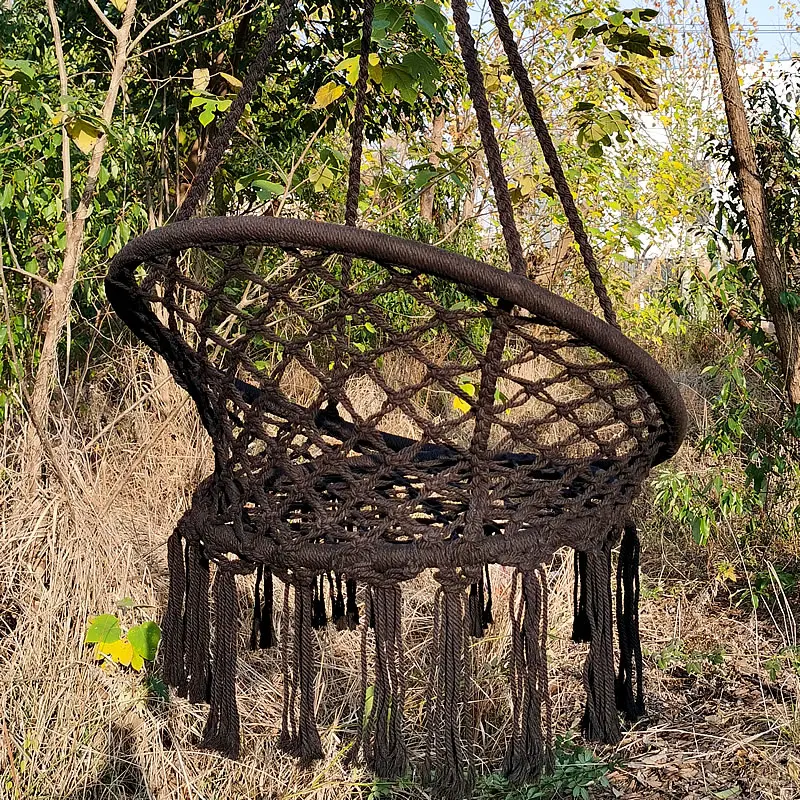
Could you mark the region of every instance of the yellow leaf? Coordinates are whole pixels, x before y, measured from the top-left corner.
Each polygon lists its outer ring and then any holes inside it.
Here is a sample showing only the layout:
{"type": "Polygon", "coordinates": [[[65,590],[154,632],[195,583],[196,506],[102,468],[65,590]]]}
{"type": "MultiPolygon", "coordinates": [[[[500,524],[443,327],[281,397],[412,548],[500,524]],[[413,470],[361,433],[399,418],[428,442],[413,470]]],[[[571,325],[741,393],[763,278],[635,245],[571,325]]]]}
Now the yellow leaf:
{"type": "Polygon", "coordinates": [[[242,87],[242,81],[230,74],[221,71],[220,76],[233,88],[238,89],[242,87]]]}
{"type": "Polygon", "coordinates": [[[326,107],[339,98],[344,92],[344,87],[332,81],[325,84],[319,89],[315,95],[314,107],[321,108],[326,107]]]}
{"type": "Polygon", "coordinates": [[[113,661],[124,666],[130,666],[134,652],[130,642],[124,638],[111,643],[101,643],[98,647],[98,653],[106,655],[113,661]]]}
{"type": "Polygon", "coordinates": [[[455,396],[453,399],[453,404],[454,408],[462,413],[466,413],[470,411],[471,407],[466,401],[459,397],[455,396]]]}
{"type": "Polygon", "coordinates": [[[79,119],[72,122],[67,125],[67,132],[80,151],[86,154],[90,153],[96,142],[101,137],[101,130],[90,123],[79,119]]]}
{"type": "Polygon", "coordinates": [[[52,117],[50,121],[52,125],[56,126],[61,124],[63,115],[59,112],[60,113],[57,113],[52,117]]]}
{"type": "Polygon", "coordinates": [[[127,6],[127,0],[111,0],[114,6],[120,13],[124,12],[127,6]]]}
{"type": "Polygon", "coordinates": [[[130,664],[131,668],[138,672],[142,670],[144,665],[144,661],[142,657],[137,653],[133,651],[130,664]]]}
{"type": "Polygon", "coordinates": [[[380,59],[377,53],[370,53],[368,61],[368,72],[369,76],[374,83],[379,84],[382,82],[383,70],[380,63],[380,59]]]}

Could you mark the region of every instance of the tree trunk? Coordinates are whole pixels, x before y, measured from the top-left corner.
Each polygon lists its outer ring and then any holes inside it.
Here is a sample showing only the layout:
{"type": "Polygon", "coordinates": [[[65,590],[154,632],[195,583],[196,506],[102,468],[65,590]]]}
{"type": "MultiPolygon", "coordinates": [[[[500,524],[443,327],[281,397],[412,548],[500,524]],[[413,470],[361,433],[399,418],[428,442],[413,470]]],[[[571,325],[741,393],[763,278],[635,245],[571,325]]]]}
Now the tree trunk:
{"type": "Polygon", "coordinates": [[[766,196],[759,173],[740,88],[724,0],[705,0],[715,57],[718,69],[734,158],[733,167],[753,244],[755,264],[763,289],[769,312],[774,323],[787,395],[792,404],[800,404],[800,328],[788,307],[781,302],[781,293],[787,291],[787,275],[770,228],[766,196]]]}
{"type": "MultiPolygon", "coordinates": [[[[52,390],[56,372],[58,345],[69,317],[78,268],[83,251],[86,222],[89,215],[108,138],[106,132],[99,136],[91,152],[84,191],[73,212],[70,187],[72,180],[68,134],[64,128],[64,216],[66,231],[66,243],[61,270],[54,285],[45,324],[45,337],[42,346],[30,403],[32,416],[46,429],[52,390]]],[[[109,85],[100,117],[107,126],[111,124],[128,56],[131,27],[136,7],[137,0],[128,0],[120,26],[115,32],[116,43],[109,85]]],[[[37,431],[29,430],[25,450],[25,473],[30,481],[35,481],[41,472],[42,456],[42,444],[37,431]]],[[[67,74],[54,0],[48,0],[48,10],[52,23],[62,91],[66,95],[67,74]]]]}
{"type": "MultiPolygon", "coordinates": [[[[434,167],[438,167],[440,160],[438,153],[441,149],[443,140],[443,134],[445,118],[444,113],[440,113],[434,118],[432,127],[430,144],[431,148],[430,162],[434,167]]],[[[433,211],[435,188],[435,184],[425,188],[420,195],[420,216],[424,221],[433,222],[433,211]]]]}

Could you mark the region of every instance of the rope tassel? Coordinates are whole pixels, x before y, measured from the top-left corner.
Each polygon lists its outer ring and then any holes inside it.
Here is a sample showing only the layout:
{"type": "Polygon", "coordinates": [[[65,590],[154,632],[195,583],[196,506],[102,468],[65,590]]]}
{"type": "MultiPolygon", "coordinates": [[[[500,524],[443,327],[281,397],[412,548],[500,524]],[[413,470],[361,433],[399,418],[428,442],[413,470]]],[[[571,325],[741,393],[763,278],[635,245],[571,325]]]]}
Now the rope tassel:
{"type": "Polygon", "coordinates": [[[587,612],[587,552],[574,550],[574,577],[573,600],[574,612],[573,617],[572,640],[578,643],[591,642],[591,627],[587,612]]]}
{"type": "Polygon", "coordinates": [[[434,657],[431,671],[430,706],[428,717],[428,779],[432,780],[435,796],[444,800],[462,800],[470,795],[474,779],[469,758],[470,748],[463,735],[472,729],[466,719],[466,692],[470,679],[469,654],[469,631],[466,610],[466,593],[459,582],[446,583],[438,590],[434,603],[434,657]]]}
{"type": "Polygon", "coordinates": [[[237,638],[237,605],[235,575],[230,570],[218,569],[214,580],[213,595],[215,612],[214,667],[211,685],[210,708],[201,747],[215,750],[231,758],[238,758],[240,745],[239,716],[236,698],[237,638]]]}
{"type": "MultiPolygon", "coordinates": [[[[289,659],[288,637],[283,635],[284,677],[284,707],[279,747],[285,751],[298,757],[304,766],[322,757],[322,747],[316,723],[314,702],[315,698],[315,682],[318,664],[317,643],[312,626],[316,578],[294,587],[294,619],[291,646],[291,665],[289,659]]],[[[288,592],[284,597],[284,611],[288,613],[288,592]]]]}
{"type": "Polygon", "coordinates": [[[514,784],[534,781],[551,762],[552,756],[551,708],[547,672],[547,582],[542,566],[515,572],[510,597],[511,643],[510,678],[512,701],[512,733],[506,754],[504,772],[514,784]],[[517,598],[521,575],[521,591],[517,598]]]}
{"type": "Polygon", "coordinates": [[[209,612],[209,562],[199,546],[186,544],[186,603],[184,637],[188,693],[188,698],[193,704],[209,700],[210,684],[209,655],[210,639],[209,612]]]}
{"type": "Polygon", "coordinates": [[[184,660],[184,601],[186,590],[186,569],[182,536],[177,528],[169,538],[167,544],[167,556],[169,575],[169,590],[167,606],[162,622],[162,632],[163,674],[166,684],[176,689],[179,696],[185,697],[187,692],[186,674],[184,660]]]}
{"type": "Polygon", "coordinates": [[[250,650],[272,648],[275,643],[273,616],[273,578],[271,570],[265,566],[259,565],[257,571],[254,592],[253,618],[250,639],[250,650]],[[262,587],[263,589],[263,606],[262,603],[262,587]]]}
{"type": "Polygon", "coordinates": [[[618,710],[624,713],[628,722],[636,722],[645,712],[643,693],[643,665],[639,629],[639,597],[640,591],[639,574],[640,543],[635,524],[628,522],[625,526],[620,549],[616,581],[616,612],[620,655],[618,672],[615,684],[616,702],[618,710]],[[636,691],[634,696],[633,681],[634,670],[636,674],[636,691]]]}
{"type": "Polygon", "coordinates": [[[402,594],[399,585],[384,587],[371,587],[370,592],[370,603],[374,610],[375,626],[375,678],[372,709],[365,721],[363,745],[366,762],[378,777],[389,779],[401,777],[405,773],[407,765],[407,754],[402,731],[405,696],[405,665],[401,626],[402,616],[402,594]]]}
{"type": "Polygon", "coordinates": [[[610,580],[611,554],[608,544],[600,553],[587,553],[586,592],[587,610],[591,631],[591,641],[583,672],[583,680],[586,691],[586,704],[581,726],[582,734],[587,740],[615,744],[621,740],[621,732],[616,708],[611,585],[610,580]]]}

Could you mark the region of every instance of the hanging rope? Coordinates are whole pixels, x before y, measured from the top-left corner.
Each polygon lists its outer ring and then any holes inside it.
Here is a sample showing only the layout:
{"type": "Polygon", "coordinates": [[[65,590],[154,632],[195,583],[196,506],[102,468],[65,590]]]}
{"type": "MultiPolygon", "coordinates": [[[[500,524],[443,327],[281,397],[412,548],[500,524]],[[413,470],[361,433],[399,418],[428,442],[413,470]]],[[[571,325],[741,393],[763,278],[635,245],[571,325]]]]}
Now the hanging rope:
{"type": "Polygon", "coordinates": [[[502,163],[499,145],[495,135],[485,90],[484,82],[470,25],[466,0],[453,0],[452,7],[456,30],[465,67],[470,96],[474,105],[482,145],[485,153],[499,218],[505,241],[512,272],[524,276],[528,272],[515,219],[507,182],[502,163]]]}
{"type": "Polygon", "coordinates": [[[523,102],[530,118],[569,225],[579,249],[595,293],[607,322],[615,327],[619,327],[614,310],[581,217],[577,208],[556,149],[536,99],[528,73],[523,63],[501,0],[489,0],[496,26],[507,56],[512,73],[519,88],[523,102]]]}
{"type": "MultiPolygon", "coordinates": [[[[366,104],[366,97],[369,75],[369,57],[371,49],[372,32],[375,4],[375,0],[366,0],[363,10],[362,32],[359,56],[359,68],[355,89],[354,114],[350,129],[351,151],[349,162],[348,179],[345,207],[345,226],[356,227],[358,216],[358,206],[361,184],[361,166],[363,151],[364,128],[366,104]]],[[[351,256],[345,256],[342,261],[342,285],[348,286],[352,264],[351,256]]]]}
{"type": "Polygon", "coordinates": [[[278,44],[287,29],[296,0],[283,0],[269,28],[261,49],[251,63],[237,95],[232,103],[224,120],[209,145],[176,217],[178,221],[187,220],[195,214],[207,190],[212,176],[219,165],[228,147],[239,121],[257,86],[264,78],[278,44]]]}

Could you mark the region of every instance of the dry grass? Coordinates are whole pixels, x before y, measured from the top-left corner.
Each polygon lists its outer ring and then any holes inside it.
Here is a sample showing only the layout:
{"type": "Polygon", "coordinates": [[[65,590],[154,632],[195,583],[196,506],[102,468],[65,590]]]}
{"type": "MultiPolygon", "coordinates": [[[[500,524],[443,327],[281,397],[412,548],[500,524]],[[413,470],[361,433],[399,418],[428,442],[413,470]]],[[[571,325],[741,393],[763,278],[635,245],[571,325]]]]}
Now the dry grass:
{"type": "MultiPolygon", "coordinates": [[[[67,493],[54,483],[33,497],[22,496],[18,478],[6,475],[0,535],[0,696],[2,704],[0,755],[0,798],[95,800],[267,798],[369,798],[372,784],[364,770],[344,766],[342,755],[354,726],[358,683],[355,633],[323,633],[323,663],[319,683],[319,718],[326,758],[306,772],[275,749],[280,710],[280,675],[276,652],[241,653],[238,687],[243,725],[243,757],[235,763],[195,748],[206,712],[177,698],[166,703],[149,697],[140,677],[120,668],[101,668],[81,641],[90,615],[115,611],[117,600],[128,595],[137,603],[129,622],[160,616],[166,595],[165,542],[198,479],[209,469],[209,447],[184,397],[168,384],[118,420],[119,412],[164,378],[141,373],[133,362],[128,373],[133,376],[118,407],[107,407],[79,427],[65,423],[55,447],[72,482],[67,493]]],[[[651,565],[642,614],[650,718],[626,736],[618,750],[597,752],[619,765],[611,777],[613,790],[634,798],[797,797],[799,722],[795,716],[797,679],[785,674],[771,685],[762,666],[763,659],[780,648],[788,627],[717,603],[702,584],[660,584],[651,565]],[[720,665],[701,659],[701,674],[689,674],[686,661],[722,647],[727,655],[720,665]],[[678,655],[666,664],[664,656],[678,641],[678,655]]],[[[581,647],[569,643],[571,577],[559,555],[551,571],[551,681],[557,732],[573,728],[581,713],[581,647]]],[[[501,728],[507,707],[503,595],[508,576],[499,578],[498,621],[489,636],[475,644],[477,740],[480,759],[494,762],[502,752],[501,728]]],[[[408,727],[421,734],[431,600],[430,583],[420,578],[405,593],[409,664],[408,727]]],[[[396,789],[394,797],[425,798],[426,791],[414,784],[396,789]]],[[[11,464],[17,443],[7,434],[4,463],[11,464]]],[[[369,387],[356,387],[360,403],[369,406],[369,387]]],[[[241,583],[244,619],[249,588],[241,583]]]]}

